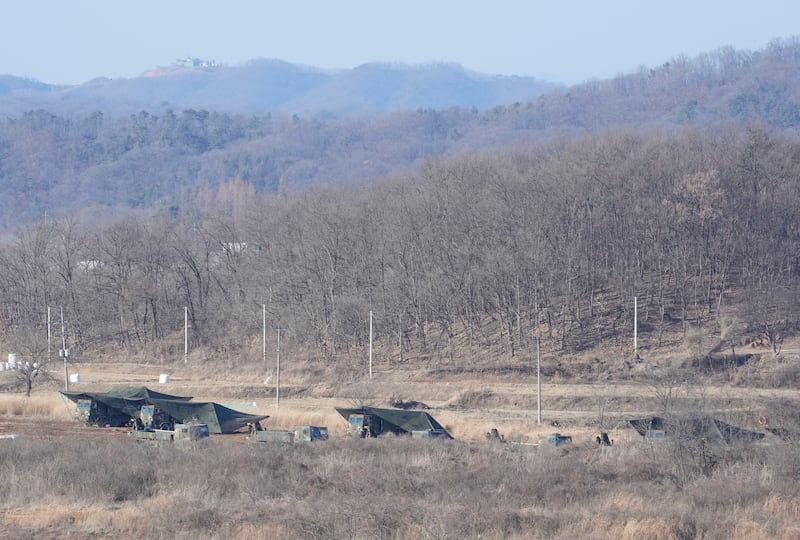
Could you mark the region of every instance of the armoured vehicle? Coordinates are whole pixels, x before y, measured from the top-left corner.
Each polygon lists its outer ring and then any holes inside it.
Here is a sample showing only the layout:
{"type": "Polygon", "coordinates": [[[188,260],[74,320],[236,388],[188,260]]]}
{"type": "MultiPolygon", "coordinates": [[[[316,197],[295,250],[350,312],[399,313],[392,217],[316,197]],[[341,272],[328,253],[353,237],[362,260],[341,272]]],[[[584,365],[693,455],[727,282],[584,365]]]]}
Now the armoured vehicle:
{"type": "Polygon", "coordinates": [[[262,429],[258,423],[250,424],[250,431],[247,438],[251,442],[268,442],[291,443],[302,443],[325,440],[328,440],[328,427],[318,426],[302,425],[294,426],[292,430],[274,429],[262,429]]]}
{"type": "Polygon", "coordinates": [[[559,433],[554,433],[552,434],[546,434],[538,436],[540,444],[547,444],[555,446],[560,446],[564,444],[572,443],[572,437],[570,436],[563,435],[559,433]]]}
{"type": "Polygon", "coordinates": [[[166,442],[183,441],[196,441],[209,437],[209,430],[207,424],[197,423],[173,423],[170,417],[157,409],[155,405],[143,405],[140,411],[139,418],[132,420],[132,429],[129,435],[133,440],[142,441],[162,441],[166,442]]]}

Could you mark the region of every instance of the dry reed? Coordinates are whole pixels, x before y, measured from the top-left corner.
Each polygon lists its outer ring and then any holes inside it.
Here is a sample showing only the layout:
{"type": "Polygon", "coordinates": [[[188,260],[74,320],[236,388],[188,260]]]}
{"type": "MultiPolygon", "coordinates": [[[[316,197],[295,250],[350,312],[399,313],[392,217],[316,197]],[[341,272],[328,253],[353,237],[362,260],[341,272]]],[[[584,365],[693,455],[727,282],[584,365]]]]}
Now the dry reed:
{"type": "MultiPolygon", "coordinates": [[[[0,493],[0,536],[25,538],[38,535],[82,537],[101,536],[164,538],[478,538],[737,538],[769,536],[789,538],[787,531],[796,533],[800,495],[798,472],[780,482],[765,481],[762,469],[784,469],[781,453],[761,453],[758,467],[746,465],[752,458],[742,452],[711,475],[676,479],[668,454],[654,454],[646,444],[601,449],[587,444],[558,447],[415,440],[399,437],[371,440],[336,439],[307,445],[245,444],[243,434],[238,445],[227,437],[192,446],[155,446],[134,444],[126,440],[99,440],[89,444],[69,439],[58,445],[23,438],[0,445],[0,482],[7,488],[0,493]]],[[[305,418],[286,416],[288,424],[305,418]]]]}

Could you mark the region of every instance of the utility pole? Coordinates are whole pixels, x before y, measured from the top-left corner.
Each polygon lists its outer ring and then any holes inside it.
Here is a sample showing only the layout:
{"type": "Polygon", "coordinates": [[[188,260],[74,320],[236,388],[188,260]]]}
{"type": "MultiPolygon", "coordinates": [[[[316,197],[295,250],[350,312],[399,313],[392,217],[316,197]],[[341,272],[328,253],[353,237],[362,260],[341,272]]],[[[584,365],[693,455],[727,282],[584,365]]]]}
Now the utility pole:
{"type": "Polygon", "coordinates": [[[398,317],[398,340],[399,360],[401,364],[403,361],[403,338],[402,317],[402,312],[398,317]]]}
{"type": "Polygon", "coordinates": [[[184,364],[187,365],[188,363],[188,306],[185,306],[184,311],[184,364]]]}
{"type": "Polygon", "coordinates": [[[51,348],[52,350],[51,343],[52,341],[51,336],[52,332],[51,331],[51,309],[49,305],[47,308],[47,341],[48,345],[47,352],[47,361],[49,365],[52,359],[51,348]]]}
{"type": "Polygon", "coordinates": [[[537,387],[537,424],[540,425],[542,421],[541,406],[541,400],[540,355],[540,327],[541,323],[540,318],[540,313],[538,303],[538,289],[536,302],[537,314],[536,337],[536,365],[537,387]]]}
{"type": "Polygon", "coordinates": [[[638,358],[638,309],[637,298],[638,297],[634,296],[634,336],[633,340],[634,352],[634,358],[638,358]]]}
{"type": "Polygon", "coordinates": [[[279,327],[277,330],[277,344],[276,367],[276,409],[279,408],[280,398],[280,342],[281,330],[279,327]]]}
{"type": "Polygon", "coordinates": [[[541,424],[542,420],[541,409],[541,391],[540,368],[540,339],[537,335],[536,340],[537,368],[537,424],[541,424]]]}
{"type": "Polygon", "coordinates": [[[266,345],[267,347],[266,338],[267,333],[266,326],[266,305],[262,303],[262,347],[263,359],[265,370],[267,366],[267,354],[266,345]]]}
{"type": "Polygon", "coordinates": [[[371,309],[369,312],[369,378],[372,379],[372,372],[373,350],[373,313],[371,309]]]}
{"type": "Polygon", "coordinates": [[[63,305],[60,309],[61,330],[62,344],[62,348],[60,353],[63,358],[64,365],[65,387],[65,391],[69,392],[69,376],[67,358],[68,360],[69,352],[67,348],[66,349],[65,331],[63,312],[63,305]]]}

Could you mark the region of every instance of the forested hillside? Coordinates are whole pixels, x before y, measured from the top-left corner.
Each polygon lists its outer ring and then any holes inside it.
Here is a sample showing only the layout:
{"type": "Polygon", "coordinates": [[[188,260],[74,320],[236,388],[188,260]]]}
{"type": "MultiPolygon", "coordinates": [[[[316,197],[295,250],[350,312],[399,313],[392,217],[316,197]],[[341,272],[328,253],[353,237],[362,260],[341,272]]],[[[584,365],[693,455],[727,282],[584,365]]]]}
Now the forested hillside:
{"type": "Polygon", "coordinates": [[[724,49],[692,59],[678,57],[660,67],[603,81],[594,81],[541,96],[534,101],[489,108],[424,108],[350,119],[335,119],[323,114],[291,115],[279,114],[249,115],[202,109],[154,111],[141,110],[132,115],[101,108],[91,113],[69,115],[38,109],[0,119],[0,230],[49,216],[86,213],[87,208],[129,209],[178,208],[194,197],[195,191],[239,179],[253,186],[257,193],[273,193],[321,183],[345,183],[382,177],[392,172],[412,169],[430,156],[466,154],[524,145],[624,126],[650,130],[673,130],[687,126],[724,131],[756,124],[771,130],[794,130],[800,122],[800,42],[793,39],[773,42],[762,51],[749,52],[724,49]]]}
{"type": "Polygon", "coordinates": [[[374,312],[376,338],[393,361],[451,355],[455,349],[516,355],[539,333],[560,352],[576,353],[600,343],[615,344],[632,325],[632,297],[639,297],[644,341],[658,347],[667,328],[713,335],[714,343],[698,346],[698,352],[759,335],[778,351],[783,336],[797,331],[800,145],[797,135],[800,43],[787,39],[754,54],[726,49],[694,59],[677,59],[660,68],[578,86],[525,103],[484,110],[419,110],[356,120],[326,120],[320,117],[244,116],[197,110],[116,117],[105,112],[71,118],[39,110],[0,121],[0,186],[4,229],[14,230],[0,246],[2,339],[18,350],[41,354],[40,334],[47,306],[64,306],[71,341],[86,355],[108,349],[168,357],[182,347],[183,309],[188,307],[193,348],[234,356],[260,338],[262,305],[272,328],[281,328],[289,343],[302,344],[320,358],[341,358],[365,345],[367,312],[374,312]]]}
{"type": "Polygon", "coordinates": [[[643,341],[658,347],[664,327],[679,324],[686,333],[703,328],[721,343],[761,335],[778,349],[783,335],[797,331],[800,228],[796,204],[800,197],[800,142],[794,135],[769,133],[760,129],[714,133],[687,128],[669,133],[608,132],[513,152],[430,160],[414,172],[369,185],[315,187],[296,193],[258,195],[253,185],[238,179],[198,194],[191,211],[164,212],[152,219],[132,217],[96,227],[67,218],[45,220],[3,246],[0,291],[5,339],[17,342],[40,331],[46,306],[64,306],[71,338],[86,353],[106,346],[161,356],[177,355],[182,344],[183,310],[188,305],[192,347],[232,354],[260,339],[262,304],[271,328],[281,328],[286,342],[303,343],[320,358],[336,358],[365,346],[367,312],[374,311],[376,337],[395,359],[448,355],[453,338],[470,350],[515,355],[539,332],[560,351],[576,353],[599,342],[619,344],[632,325],[632,297],[639,296],[643,341]]]}

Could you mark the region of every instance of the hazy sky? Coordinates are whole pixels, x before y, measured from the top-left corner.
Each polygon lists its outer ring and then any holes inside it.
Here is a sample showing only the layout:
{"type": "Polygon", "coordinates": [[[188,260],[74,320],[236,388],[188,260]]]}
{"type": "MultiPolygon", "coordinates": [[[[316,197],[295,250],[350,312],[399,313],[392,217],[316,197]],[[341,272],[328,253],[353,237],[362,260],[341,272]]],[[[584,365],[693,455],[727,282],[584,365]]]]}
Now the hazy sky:
{"type": "Polygon", "coordinates": [[[442,61],[459,63],[468,69],[491,74],[526,75],[568,84],[630,72],[643,65],[652,68],[682,53],[691,57],[727,45],[750,50],[762,49],[772,38],[800,35],[800,0],[498,0],[490,1],[466,0],[340,0],[336,1],[268,0],[0,0],[0,73],[71,85],[99,77],[131,77],[190,55],[236,66],[254,58],[272,58],[324,68],[351,68],[370,61],[402,62],[412,64],[442,61]]]}

